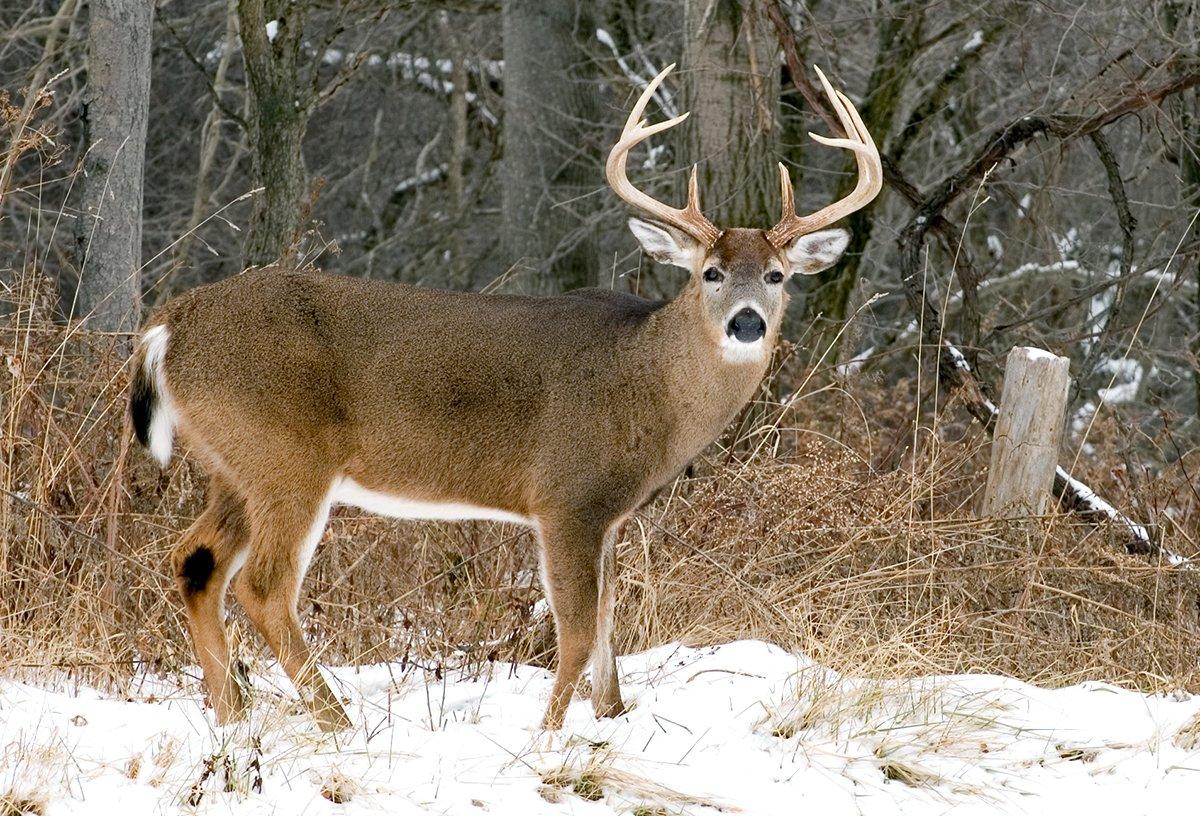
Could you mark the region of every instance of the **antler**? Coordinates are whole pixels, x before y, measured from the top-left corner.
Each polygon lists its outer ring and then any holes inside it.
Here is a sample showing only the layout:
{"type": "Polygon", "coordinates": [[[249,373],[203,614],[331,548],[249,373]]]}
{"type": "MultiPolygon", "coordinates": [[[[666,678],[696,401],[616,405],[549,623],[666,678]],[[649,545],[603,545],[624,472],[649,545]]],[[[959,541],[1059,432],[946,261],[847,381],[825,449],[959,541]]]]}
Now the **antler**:
{"type": "Polygon", "coordinates": [[[798,235],[813,232],[838,220],[864,207],[877,196],[882,187],[882,165],[878,150],[853,103],[842,93],[833,89],[819,67],[814,66],[833,109],[837,114],[847,138],[831,138],[809,133],[810,137],[821,144],[853,150],[857,159],[858,180],[855,189],[846,197],[810,215],[798,216],[794,208],[794,192],[788,171],[783,164],[779,164],[782,193],[782,213],[780,221],[767,232],[767,240],[777,248],[781,248],[798,235]]]}
{"type": "Polygon", "coordinates": [[[722,232],[700,212],[696,167],[693,166],[689,181],[687,207],[676,209],[656,200],[633,186],[627,177],[626,166],[628,154],[633,147],[651,136],[671,128],[683,121],[690,115],[686,112],[666,121],[649,126],[641,119],[646,106],[657,88],[676,65],[670,64],[649,83],[630,113],[619,139],[610,151],[606,165],[607,180],[615,193],[627,203],[661,221],[680,229],[710,248],[722,232]]]}

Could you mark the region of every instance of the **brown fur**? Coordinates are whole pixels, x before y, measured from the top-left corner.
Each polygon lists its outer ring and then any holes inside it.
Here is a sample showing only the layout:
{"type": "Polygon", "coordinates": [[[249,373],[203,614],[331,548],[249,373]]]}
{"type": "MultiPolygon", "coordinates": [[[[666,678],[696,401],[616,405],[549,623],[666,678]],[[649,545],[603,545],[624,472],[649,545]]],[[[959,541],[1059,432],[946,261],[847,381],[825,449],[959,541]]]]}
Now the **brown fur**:
{"type": "Polygon", "coordinates": [[[672,302],[659,303],[609,291],[585,290],[549,298],[445,292],[336,276],[270,270],[251,272],[184,294],[151,318],[146,328],[165,324],[171,331],[163,364],[167,391],[178,415],[178,433],[214,477],[209,505],[177,546],[175,564],[191,632],[218,717],[225,722],[240,713],[245,701],[231,675],[222,619],[222,599],[228,583],[299,689],[308,693],[321,726],[338,729],[348,722],[341,704],[316,670],[297,621],[296,603],[308,556],[303,547],[335,479],[348,476],[366,488],[411,499],[494,508],[529,518],[537,525],[546,587],[558,628],[559,668],[544,724],[558,728],[582,670],[596,653],[593,702],[598,715],[616,715],[622,707],[611,643],[615,539],[621,523],[713,440],[753,394],[765,371],[784,301],[782,285],[763,288],[763,272],[777,255],[757,230],[729,230],[709,253],[698,252],[691,280],[672,302]],[[752,296],[770,323],[761,358],[731,363],[721,355],[724,301],[752,296]],[[714,262],[726,270],[727,282],[715,288],[701,282],[700,271],[714,262]],[[201,547],[213,554],[211,576],[197,588],[207,555],[188,563],[201,547]]]}

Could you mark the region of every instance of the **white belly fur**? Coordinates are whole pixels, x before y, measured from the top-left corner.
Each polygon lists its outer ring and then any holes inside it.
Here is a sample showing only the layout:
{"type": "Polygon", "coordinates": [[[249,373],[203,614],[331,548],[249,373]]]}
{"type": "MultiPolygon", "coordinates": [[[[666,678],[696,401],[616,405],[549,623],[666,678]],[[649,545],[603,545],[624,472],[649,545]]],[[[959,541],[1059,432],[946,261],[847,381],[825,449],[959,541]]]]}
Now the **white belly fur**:
{"type": "Polygon", "coordinates": [[[532,519],[502,510],[461,503],[445,503],[429,502],[375,491],[362,486],[349,477],[342,477],[334,481],[331,493],[333,503],[353,506],[374,513],[395,518],[451,521],[474,520],[490,520],[522,524],[530,526],[534,524],[532,519]]]}

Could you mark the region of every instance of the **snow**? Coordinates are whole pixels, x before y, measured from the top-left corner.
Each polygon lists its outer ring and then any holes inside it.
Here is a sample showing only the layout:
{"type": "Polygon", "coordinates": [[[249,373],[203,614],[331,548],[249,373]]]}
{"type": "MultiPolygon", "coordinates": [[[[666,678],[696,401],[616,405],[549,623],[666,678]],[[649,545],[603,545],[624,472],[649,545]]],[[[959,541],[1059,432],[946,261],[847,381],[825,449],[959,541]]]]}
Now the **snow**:
{"type": "MultiPolygon", "coordinates": [[[[1085,484],[1071,477],[1062,467],[1057,467],[1058,476],[1066,481],[1089,511],[1102,514],[1116,522],[1125,525],[1136,539],[1145,544],[1149,544],[1151,540],[1146,528],[1133,521],[1119,511],[1093,491],[1085,484]]],[[[1182,566],[1189,563],[1188,559],[1169,552],[1163,551],[1168,563],[1174,566],[1182,566]]]]}
{"type": "Polygon", "coordinates": [[[1097,372],[1111,374],[1112,378],[1108,387],[1098,388],[1097,393],[1103,403],[1116,404],[1131,402],[1136,398],[1146,373],[1145,368],[1139,360],[1124,358],[1104,358],[1096,366],[1097,372]]]}
{"type": "Polygon", "coordinates": [[[953,361],[956,368],[963,370],[967,372],[971,372],[971,368],[964,356],[953,344],[948,341],[943,341],[943,346],[953,361]]]}
{"type": "Polygon", "coordinates": [[[982,30],[975,30],[969,39],[962,47],[962,52],[973,52],[978,50],[983,45],[984,39],[982,30]]]}
{"type": "Polygon", "coordinates": [[[411,190],[440,179],[448,173],[449,165],[445,163],[441,163],[433,167],[401,180],[393,187],[392,196],[406,193],[411,190]]]}
{"type": "Polygon", "coordinates": [[[1022,347],[1028,360],[1039,360],[1048,359],[1053,360],[1060,359],[1060,356],[1046,350],[1034,347],[1022,347]]]}
{"type": "Polygon", "coordinates": [[[280,20],[271,20],[266,23],[266,33],[269,41],[274,42],[279,32],[280,24],[280,20]]]}
{"type": "MultiPolygon", "coordinates": [[[[596,39],[609,50],[622,72],[636,88],[644,89],[650,81],[632,67],[620,52],[614,40],[609,32],[602,28],[596,28],[596,39]]],[[[674,118],[677,114],[673,96],[669,90],[660,84],[653,95],[665,116],[669,118],[674,118]]],[[[647,59],[642,55],[643,66],[649,71],[649,77],[657,76],[660,69],[653,68],[647,59]]]]}
{"type": "Polygon", "coordinates": [[[875,346],[870,346],[856,354],[849,360],[836,366],[836,370],[839,376],[846,378],[852,377],[858,374],[867,361],[876,351],[875,346]]]}
{"type": "Polygon", "coordinates": [[[1050,691],[998,676],[975,675],[880,681],[845,677],[767,643],[744,641],[709,648],[663,647],[620,660],[629,715],[597,722],[586,699],[573,702],[563,731],[547,733],[537,727],[553,678],[546,670],[496,663],[487,677],[474,679],[385,664],[330,672],[350,701],[357,731],[341,737],[324,736],[275,689],[278,678],[256,677],[260,697],[247,724],[216,729],[191,682],[185,689],[163,678],[143,677],[123,695],[104,695],[87,689],[53,690],[15,681],[0,681],[0,785],[43,802],[47,816],[102,813],[341,814],[607,814],[641,812],[716,814],[719,807],[748,814],[1114,813],[1184,812],[1200,793],[1200,755],[1174,743],[1175,734],[1200,712],[1200,698],[1140,694],[1096,682],[1050,691]]]}

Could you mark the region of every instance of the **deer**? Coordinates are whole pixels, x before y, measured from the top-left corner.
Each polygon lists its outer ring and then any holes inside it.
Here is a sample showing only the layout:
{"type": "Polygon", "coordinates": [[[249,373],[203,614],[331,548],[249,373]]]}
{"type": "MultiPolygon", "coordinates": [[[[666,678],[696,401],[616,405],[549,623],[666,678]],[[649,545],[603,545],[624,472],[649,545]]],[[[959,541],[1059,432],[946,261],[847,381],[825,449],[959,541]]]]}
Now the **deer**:
{"type": "Polygon", "coordinates": [[[590,663],[593,715],[612,718],[624,712],[613,644],[617,540],[624,522],[678,476],[748,404],[766,374],[788,297],[783,284],[791,275],[812,275],[836,263],[850,239],[845,230],[824,228],[869,203],[882,188],[880,155],[855,106],[816,69],[846,137],[810,136],[822,144],[849,150],[856,156],[858,180],[850,195],[809,215],[797,215],[789,172],[779,163],[783,214],[772,228],[719,228],[701,213],[694,166],[683,209],[658,202],[627,178],[628,153],[643,141],[683,122],[688,113],[648,126],[642,114],[672,65],[646,85],[606,161],[606,177],[613,192],[641,215],[627,222],[643,251],[656,261],[685,269],[689,277],[676,296],[662,302],[599,288],[546,296],[448,291],[292,269],[258,268],[183,293],[149,316],[133,353],[130,413],[136,437],[165,468],[178,438],[209,476],[207,505],[174,546],[171,565],[210,702],[221,725],[240,718],[248,707],[244,669],[231,659],[225,631],[225,596],[230,588],[324,731],[347,729],[352,721],[317,667],[298,620],[299,590],[334,505],[347,505],[391,517],[442,520],[495,520],[528,526],[535,533],[541,579],[556,629],[557,670],[541,726],[560,729],[577,685],[590,663]]]}

